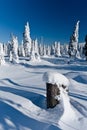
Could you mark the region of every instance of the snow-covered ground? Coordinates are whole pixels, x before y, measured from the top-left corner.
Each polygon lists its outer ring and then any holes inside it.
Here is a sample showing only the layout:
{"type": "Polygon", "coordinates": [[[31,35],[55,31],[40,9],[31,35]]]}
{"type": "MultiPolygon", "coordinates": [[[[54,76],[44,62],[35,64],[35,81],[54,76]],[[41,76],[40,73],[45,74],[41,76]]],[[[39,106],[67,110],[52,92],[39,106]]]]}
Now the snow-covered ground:
{"type": "Polygon", "coordinates": [[[67,57],[63,58],[57,58],[51,57],[53,58],[43,57],[39,63],[38,61],[34,62],[30,61],[22,59],[22,57],[19,61],[19,64],[12,64],[8,62],[7,61],[5,65],[0,66],[0,130],[62,130],[60,129],[67,130],[87,130],[87,62],[83,60],[77,60],[68,62],[67,57]],[[69,88],[69,96],[68,98],[67,94],[62,93],[62,99],[61,104],[52,109],[47,109],[46,106],[46,87],[45,83],[43,79],[44,72],[57,72],[62,74],[67,77],[70,83],[69,88]]]}

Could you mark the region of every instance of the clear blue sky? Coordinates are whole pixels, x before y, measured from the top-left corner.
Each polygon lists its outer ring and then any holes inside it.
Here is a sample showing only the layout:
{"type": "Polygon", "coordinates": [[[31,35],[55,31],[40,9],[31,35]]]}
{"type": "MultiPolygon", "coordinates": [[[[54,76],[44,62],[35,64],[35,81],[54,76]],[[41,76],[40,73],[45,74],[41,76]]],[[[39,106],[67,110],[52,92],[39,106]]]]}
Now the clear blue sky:
{"type": "Polygon", "coordinates": [[[26,23],[28,21],[30,25],[31,34],[31,38],[34,39],[37,37],[39,40],[41,36],[43,36],[44,42],[47,43],[52,43],[55,41],[59,41],[62,43],[69,42],[70,36],[71,35],[75,24],[76,24],[77,20],[80,20],[80,33],[79,42],[85,41],[84,40],[84,38],[87,33],[87,0],[0,0],[0,42],[8,42],[6,41],[10,40],[10,33],[12,33],[18,36],[20,42],[22,39],[22,34],[24,30],[24,26],[26,23]]]}

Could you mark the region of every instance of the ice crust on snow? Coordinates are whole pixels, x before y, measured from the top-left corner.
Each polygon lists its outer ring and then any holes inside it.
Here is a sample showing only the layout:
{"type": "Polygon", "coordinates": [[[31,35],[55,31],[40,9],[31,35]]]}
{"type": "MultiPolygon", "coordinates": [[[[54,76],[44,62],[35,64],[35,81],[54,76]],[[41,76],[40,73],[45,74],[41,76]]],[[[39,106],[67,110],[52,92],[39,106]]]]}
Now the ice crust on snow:
{"type": "Polygon", "coordinates": [[[67,87],[70,85],[68,84],[70,84],[68,79],[63,75],[57,72],[45,72],[43,76],[43,81],[47,82],[48,83],[57,84],[59,87],[59,85],[63,85],[67,87]]]}

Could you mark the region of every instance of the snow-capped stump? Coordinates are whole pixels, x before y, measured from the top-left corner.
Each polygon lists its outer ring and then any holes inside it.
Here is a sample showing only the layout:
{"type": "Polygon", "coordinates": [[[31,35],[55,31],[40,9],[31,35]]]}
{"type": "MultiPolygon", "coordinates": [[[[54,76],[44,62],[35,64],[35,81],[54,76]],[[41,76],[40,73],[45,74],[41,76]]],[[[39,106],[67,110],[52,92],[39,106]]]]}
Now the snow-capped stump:
{"type": "Polygon", "coordinates": [[[61,87],[63,90],[63,91],[67,92],[68,91],[69,81],[65,76],[59,73],[55,72],[45,72],[43,78],[43,79],[46,83],[47,95],[47,108],[52,108],[56,106],[56,105],[60,103],[61,87]]]}

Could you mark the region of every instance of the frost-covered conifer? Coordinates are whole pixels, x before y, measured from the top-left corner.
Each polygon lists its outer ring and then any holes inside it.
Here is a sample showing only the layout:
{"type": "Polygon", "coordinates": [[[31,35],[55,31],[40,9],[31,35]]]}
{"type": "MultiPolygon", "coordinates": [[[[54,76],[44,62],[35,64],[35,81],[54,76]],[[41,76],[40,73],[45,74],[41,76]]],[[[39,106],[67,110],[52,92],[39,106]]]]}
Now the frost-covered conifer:
{"type": "Polygon", "coordinates": [[[50,56],[51,54],[51,48],[48,44],[47,49],[47,55],[50,56]]]}
{"type": "Polygon", "coordinates": [[[23,43],[23,39],[21,43],[21,44],[18,48],[18,55],[22,57],[25,57],[25,53],[23,43]]]}
{"type": "Polygon", "coordinates": [[[34,42],[35,53],[38,54],[39,53],[38,48],[38,40],[36,38],[34,42]]]}
{"type": "Polygon", "coordinates": [[[85,43],[80,43],[79,45],[79,49],[80,55],[83,59],[84,56],[84,47],[85,43]]]}
{"type": "Polygon", "coordinates": [[[8,41],[7,46],[7,50],[8,58],[10,55],[10,51],[12,50],[12,46],[10,41],[8,41]]]}
{"type": "Polygon", "coordinates": [[[3,46],[4,56],[7,56],[8,55],[8,51],[7,44],[3,44],[3,46]]]}
{"type": "Polygon", "coordinates": [[[46,56],[46,46],[44,44],[43,49],[43,56],[46,56]]]}
{"type": "Polygon", "coordinates": [[[55,42],[55,56],[61,56],[60,49],[60,42],[56,43],[58,42],[55,42]]]}
{"type": "Polygon", "coordinates": [[[5,63],[4,54],[3,45],[4,44],[0,43],[0,65],[6,64],[5,63]]]}
{"type": "Polygon", "coordinates": [[[73,33],[70,39],[69,48],[68,52],[70,57],[73,57],[71,56],[75,57],[78,50],[78,44],[79,30],[79,20],[76,25],[73,33]]]}
{"type": "Polygon", "coordinates": [[[12,51],[11,50],[9,56],[9,60],[11,63],[13,58],[12,55],[12,51]]]}
{"type": "Polygon", "coordinates": [[[87,61],[87,36],[86,34],[85,40],[84,51],[84,53],[87,61]]]}
{"type": "Polygon", "coordinates": [[[25,29],[23,35],[23,43],[25,54],[25,56],[28,56],[26,57],[30,56],[31,50],[31,43],[30,30],[28,22],[27,23],[25,26],[25,29]]]}
{"type": "Polygon", "coordinates": [[[39,49],[38,44],[38,40],[36,39],[34,43],[35,51],[35,56],[38,61],[40,61],[39,49]]]}
{"type": "Polygon", "coordinates": [[[36,61],[35,53],[34,42],[35,41],[32,41],[32,45],[31,49],[30,60],[32,61],[36,61]]]}
{"type": "Polygon", "coordinates": [[[43,45],[41,44],[39,44],[39,53],[41,57],[43,54],[43,45]]]}
{"type": "Polygon", "coordinates": [[[51,55],[55,55],[55,48],[53,43],[51,46],[51,55]]]}
{"type": "Polygon", "coordinates": [[[25,57],[25,53],[23,43],[23,42],[22,40],[21,47],[21,54],[24,58],[25,57]]]}
{"type": "Polygon", "coordinates": [[[18,50],[18,41],[17,37],[16,37],[12,35],[11,44],[12,48],[11,52],[12,50],[12,62],[15,63],[19,63],[18,50]]]}

